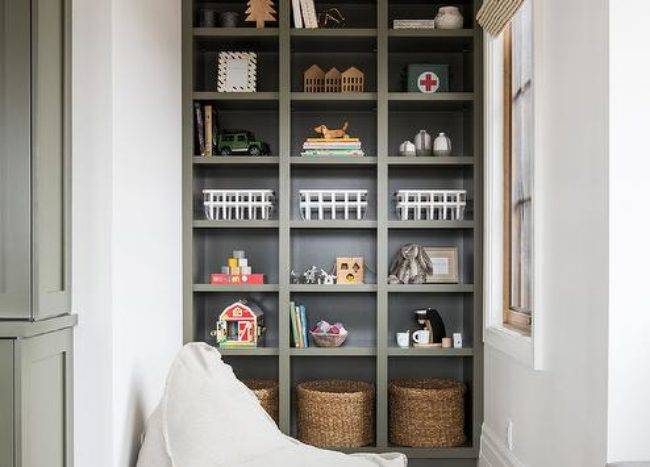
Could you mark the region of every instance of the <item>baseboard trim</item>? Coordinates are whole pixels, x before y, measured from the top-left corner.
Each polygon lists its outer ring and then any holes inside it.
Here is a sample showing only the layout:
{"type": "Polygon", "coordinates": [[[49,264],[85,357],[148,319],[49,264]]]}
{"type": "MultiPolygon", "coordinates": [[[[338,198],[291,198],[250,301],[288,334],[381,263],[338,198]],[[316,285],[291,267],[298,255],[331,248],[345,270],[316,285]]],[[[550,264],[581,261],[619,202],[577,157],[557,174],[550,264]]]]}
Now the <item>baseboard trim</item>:
{"type": "Polygon", "coordinates": [[[515,457],[497,437],[493,431],[483,423],[482,428],[479,459],[479,467],[527,467],[515,457]]]}

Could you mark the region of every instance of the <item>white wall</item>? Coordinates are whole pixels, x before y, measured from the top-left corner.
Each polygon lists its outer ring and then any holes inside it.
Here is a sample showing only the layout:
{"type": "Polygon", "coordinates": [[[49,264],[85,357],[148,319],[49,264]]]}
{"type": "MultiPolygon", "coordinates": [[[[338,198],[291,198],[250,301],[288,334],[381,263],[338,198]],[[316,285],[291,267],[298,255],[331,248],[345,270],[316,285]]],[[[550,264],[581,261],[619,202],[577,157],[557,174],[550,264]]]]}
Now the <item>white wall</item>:
{"type": "Polygon", "coordinates": [[[650,197],[648,143],[648,123],[650,119],[650,72],[647,29],[650,18],[650,3],[646,0],[610,0],[610,195],[610,254],[609,407],[608,461],[650,460],[650,401],[648,397],[650,374],[648,367],[650,360],[650,299],[648,295],[647,267],[650,262],[650,250],[644,247],[650,225],[647,202],[650,197]]]}
{"type": "Polygon", "coordinates": [[[535,82],[541,97],[535,104],[541,115],[539,138],[544,149],[535,155],[543,159],[535,182],[541,184],[541,236],[542,266],[541,289],[544,319],[543,352],[544,371],[536,372],[491,348],[485,348],[485,431],[496,442],[502,456],[501,463],[534,467],[594,467],[604,465],[606,458],[607,430],[608,275],[607,168],[608,132],[607,117],[607,0],[535,0],[540,28],[535,47],[541,47],[542,63],[536,63],[543,76],[535,82]],[[513,451],[506,449],[506,426],[508,418],[513,421],[513,451]]]}
{"type": "Polygon", "coordinates": [[[161,394],[167,369],[181,342],[181,27],[180,1],[174,0],[74,0],[74,126],[73,171],[75,183],[73,201],[73,290],[75,311],[79,313],[80,323],[76,331],[75,465],[79,467],[126,467],[134,464],[137,445],[146,417],[153,409],[161,394]]]}

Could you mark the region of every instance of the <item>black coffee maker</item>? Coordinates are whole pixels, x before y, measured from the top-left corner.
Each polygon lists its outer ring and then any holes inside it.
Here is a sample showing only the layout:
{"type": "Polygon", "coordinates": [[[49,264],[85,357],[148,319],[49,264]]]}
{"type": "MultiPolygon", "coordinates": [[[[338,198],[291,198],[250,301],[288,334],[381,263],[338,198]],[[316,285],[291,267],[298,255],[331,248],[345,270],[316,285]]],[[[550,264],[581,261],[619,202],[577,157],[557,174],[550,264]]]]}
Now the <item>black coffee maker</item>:
{"type": "Polygon", "coordinates": [[[416,321],[420,325],[425,329],[429,331],[429,345],[434,346],[441,346],[443,337],[446,337],[446,332],[444,323],[440,315],[436,309],[430,308],[414,310],[416,321]]]}

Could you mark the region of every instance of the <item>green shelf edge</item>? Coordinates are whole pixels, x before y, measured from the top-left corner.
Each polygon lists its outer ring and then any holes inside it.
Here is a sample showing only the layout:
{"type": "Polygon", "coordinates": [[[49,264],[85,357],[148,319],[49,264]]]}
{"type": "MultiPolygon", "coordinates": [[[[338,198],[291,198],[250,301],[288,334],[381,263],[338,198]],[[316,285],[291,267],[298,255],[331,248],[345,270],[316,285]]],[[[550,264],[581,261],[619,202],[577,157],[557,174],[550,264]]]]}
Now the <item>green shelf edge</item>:
{"type": "Polygon", "coordinates": [[[293,284],[289,286],[289,292],[318,293],[372,293],[377,291],[377,284],[345,285],[323,285],[301,284],[293,284]]]}
{"type": "Polygon", "coordinates": [[[344,347],[325,348],[321,347],[297,348],[290,348],[289,353],[291,357],[344,357],[367,356],[376,356],[376,347],[344,347]]]}
{"type": "Polygon", "coordinates": [[[279,157],[275,156],[215,156],[211,157],[197,156],[192,157],[192,163],[196,166],[227,165],[258,165],[262,164],[267,165],[275,165],[279,164],[279,157]]]}
{"type": "Polygon", "coordinates": [[[193,292],[209,293],[232,292],[275,292],[279,291],[279,285],[277,284],[242,285],[221,285],[199,284],[193,284],[193,292]]]}
{"type": "Polygon", "coordinates": [[[199,220],[193,220],[193,227],[196,229],[256,229],[267,228],[271,229],[279,227],[279,221],[275,220],[241,220],[221,221],[199,220]]]}
{"type": "Polygon", "coordinates": [[[390,293],[473,293],[474,288],[473,284],[392,284],[387,286],[387,291],[390,293]]]}

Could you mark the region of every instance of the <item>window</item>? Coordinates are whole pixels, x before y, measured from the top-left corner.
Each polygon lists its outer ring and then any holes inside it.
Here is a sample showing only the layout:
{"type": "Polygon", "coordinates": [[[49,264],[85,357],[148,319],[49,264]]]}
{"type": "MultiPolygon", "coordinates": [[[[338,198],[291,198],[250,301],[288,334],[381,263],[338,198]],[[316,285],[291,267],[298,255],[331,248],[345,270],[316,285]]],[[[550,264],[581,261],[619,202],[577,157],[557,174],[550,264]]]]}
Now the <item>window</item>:
{"type": "Polygon", "coordinates": [[[512,327],[526,334],[530,334],[533,315],[533,224],[534,220],[533,205],[534,116],[533,109],[533,29],[531,0],[526,0],[503,33],[504,54],[504,179],[504,240],[503,321],[506,326],[512,327]]]}

